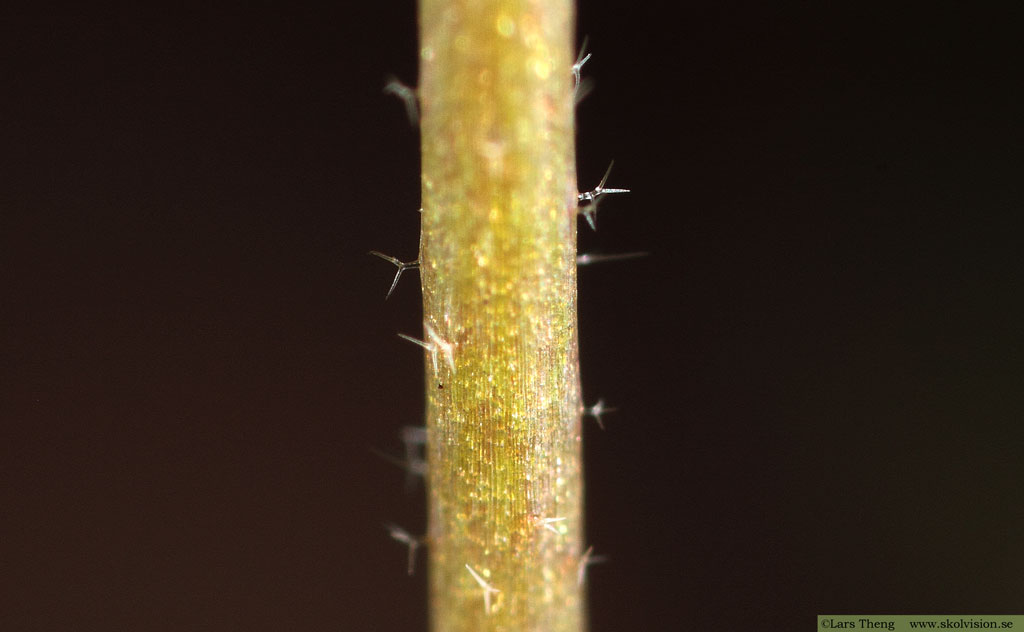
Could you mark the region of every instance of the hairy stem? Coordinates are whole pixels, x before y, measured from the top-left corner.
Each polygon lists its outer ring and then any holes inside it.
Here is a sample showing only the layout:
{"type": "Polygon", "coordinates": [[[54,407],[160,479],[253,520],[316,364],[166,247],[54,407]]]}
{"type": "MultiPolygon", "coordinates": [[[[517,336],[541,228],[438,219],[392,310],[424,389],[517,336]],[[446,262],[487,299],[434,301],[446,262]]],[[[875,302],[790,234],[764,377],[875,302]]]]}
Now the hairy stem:
{"type": "Polygon", "coordinates": [[[570,0],[420,0],[420,96],[422,145],[422,227],[420,253],[426,341],[431,616],[434,632],[505,631],[581,632],[585,627],[584,597],[579,576],[583,543],[580,402],[576,316],[576,189],[571,68],[573,7],[570,0]]]}

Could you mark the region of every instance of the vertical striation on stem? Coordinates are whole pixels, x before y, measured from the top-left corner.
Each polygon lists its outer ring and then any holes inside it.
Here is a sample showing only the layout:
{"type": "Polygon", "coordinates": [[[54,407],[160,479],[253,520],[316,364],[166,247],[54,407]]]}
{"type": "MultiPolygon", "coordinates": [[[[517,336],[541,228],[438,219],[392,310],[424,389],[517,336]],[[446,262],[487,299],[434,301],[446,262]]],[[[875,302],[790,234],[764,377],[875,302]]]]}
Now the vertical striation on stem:
{"type": "Polygon", "coordinates": [[[576,204],[572,79],[573,6],[570,0],[420,0],[420,82],[423,211],[420,253],[425,339],[434,349],[426,360],[431,618],[434,632],[503,631],[581,632],[585,627],[584,597],[578,574],[583,549],[580,399],[576,315],[576,204]]]}

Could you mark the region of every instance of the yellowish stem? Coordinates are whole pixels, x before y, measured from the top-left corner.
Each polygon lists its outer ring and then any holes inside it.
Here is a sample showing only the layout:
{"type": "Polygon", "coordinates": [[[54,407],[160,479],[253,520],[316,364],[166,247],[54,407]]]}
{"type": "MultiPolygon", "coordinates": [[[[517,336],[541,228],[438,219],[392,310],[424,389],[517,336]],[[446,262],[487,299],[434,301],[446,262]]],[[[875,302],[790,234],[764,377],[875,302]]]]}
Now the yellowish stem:
{"type": "Polygon", "coordinates": [[[422,229],[420,251],[426,343],[430,578],[432,627],[435,632],[506,631],[581,632],[585,627],[585,601],[580,580],[583,548],[580,400],[576,314],[576,187],[573,120],[572,41],[573,6],[570,0],[420,0],[420,96],[422,147],[422,229]]]}

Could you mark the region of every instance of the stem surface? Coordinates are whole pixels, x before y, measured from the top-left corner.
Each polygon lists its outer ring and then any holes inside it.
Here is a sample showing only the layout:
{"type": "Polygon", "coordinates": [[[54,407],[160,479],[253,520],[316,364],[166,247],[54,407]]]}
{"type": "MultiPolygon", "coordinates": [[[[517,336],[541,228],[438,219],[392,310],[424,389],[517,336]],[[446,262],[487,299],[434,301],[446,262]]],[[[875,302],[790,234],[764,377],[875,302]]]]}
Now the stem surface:
{"type": "Polygon", "coordinates": [[[433,346],[426,356],[431,619],[434,632],[505,631],[581,632],[585,628],[584,597],[579,577],[583,544],[580,400],[576,314],[576,193],[571,66],[573,8],[571,0],[420,0],[420,96],[422,144],[422,227],[420,253],[426,343],[433,346]]]}

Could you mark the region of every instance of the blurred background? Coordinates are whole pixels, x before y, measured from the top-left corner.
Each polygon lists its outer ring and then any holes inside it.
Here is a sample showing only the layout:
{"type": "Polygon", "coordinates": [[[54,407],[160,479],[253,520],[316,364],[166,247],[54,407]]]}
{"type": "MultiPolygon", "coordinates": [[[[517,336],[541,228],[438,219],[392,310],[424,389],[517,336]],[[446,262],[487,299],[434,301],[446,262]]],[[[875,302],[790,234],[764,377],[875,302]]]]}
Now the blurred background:
{"type": "MultiPolygon", "coordinates": [[[[675,5],[582,1],[578,27],[594,55],[583,70],[596,88],[578,108],[580,187],[591,188],[615,158],[610,184],[634,191],[602,203],[596,234],[580,223],[582,253],[650,252],[647,258],[585,267],[578,282],[584,395],[620,410],[585,428],[588,540],[609,561],[590,570],[593,630],[739,629],[763,624],[810,630],[817,613],[1024,613],[1024,475],[1021,214],[1022,204],[1021,15],[977,6],[922,12],[885,3],[838,7],[710,2],[675,5]]],[[[418,137],[399,102],[381,92],[388,73],[415,84],[417,44],[413,1],[294,6],[283,2],[224,3],[215,8],[122,4],[0,9],[0,628],[7,630],[426,630],[425,575],[405,576],[405,550],[381,526],[387,520],[417,533],[425,526],[422,488],[405,493],[403,472],[370,450],[401,454],[397,430],[423,420],[422,354],[394,334],[420,330],[418,277],[409,273],[386,303],[394,267],[365,253],[376,248],[407,261],[416,257],[419,198],[418,137]]]]}

